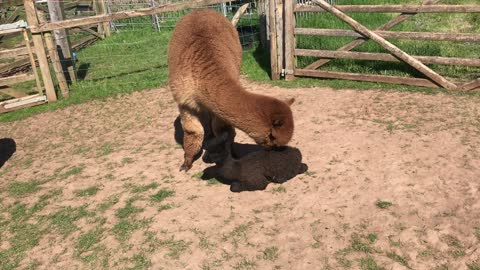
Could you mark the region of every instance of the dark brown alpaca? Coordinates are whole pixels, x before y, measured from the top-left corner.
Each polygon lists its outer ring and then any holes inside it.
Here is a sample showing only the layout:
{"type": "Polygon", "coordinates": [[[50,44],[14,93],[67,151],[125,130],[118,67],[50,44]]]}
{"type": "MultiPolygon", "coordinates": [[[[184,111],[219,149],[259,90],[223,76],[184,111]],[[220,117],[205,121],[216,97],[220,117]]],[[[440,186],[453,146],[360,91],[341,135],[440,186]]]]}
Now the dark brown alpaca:
{"type": "Polygon", "coordinates": [[[233,141],[233,135],[227,132],[225,132],[220,135],[207,141],[206,146],[209,156],[210,161],[216,163],[215,175],[232,181],[230,190],[234,192],[264,190],[269,183],[282,183],[294,177],[307,171],[308,166],[302,162],[302,156],[299,150],[296,148],[285,146],[281,147],[277,147],[272,150],[262,150],[250,153],[238,159],[233,157],[231,148],[233,141]]]}
{"type": "Polygon", "coordinates": [[[234,132],[234,127],[246,132],[258,144],[269,147],[287,144],[292,137],[294,128],[293,116],[290,106],[295,100],[282,101],[271,97],[248,92],[241,86],[239,80],[242,51],[237,31],[225,17],[213,10],[204,9],[192,12],[181,19],[175,28],[169,46],[168,58],[169,74],[169,85],[175,100],[178,103],[184,136],[184,162],[180,169],[187,171],[192,167],[194,156],[200,152],[204,135],[204,131],[200,121],[200,115],[204,112],[209,112],[212,116],[211,126],[214,136],[224,131],[234,132]]]}

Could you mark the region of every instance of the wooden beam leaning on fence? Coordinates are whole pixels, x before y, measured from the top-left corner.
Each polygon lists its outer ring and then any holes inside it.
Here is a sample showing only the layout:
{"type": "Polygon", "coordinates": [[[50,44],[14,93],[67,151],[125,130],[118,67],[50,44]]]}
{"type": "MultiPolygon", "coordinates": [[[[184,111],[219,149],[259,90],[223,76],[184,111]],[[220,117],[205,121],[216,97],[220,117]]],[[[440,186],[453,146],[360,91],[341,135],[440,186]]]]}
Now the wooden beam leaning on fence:
{"type": "MultiPolygon", "coordinates": [[[[416,15],[418,13],[403,13],[388,22],[377,28],[374,30],[388,30],[410,18],[416,15]]],[[[355,40],[338,49],[338,51],[349,51],[369,40],[362,37],[355,40]]],[[[304,69],[316,69],[326,64],[332,60],[330,59],[320,59],[309,65],[304,69]]],[[[426,5],[435,4],[441,0],[424,0],[421,5],[426,5]]]]}
{"type": "Polygon", "coordinates": [[[313,0],[313,3],[319,6],[334,15],[341,20],[348,24],[361,34],[371,39],[398,58],[409,65],[414,68],[439,85],[447,89],[458,89],[457,85],[447,80],[443,77],[423,64],[423,63],[401,50],[397,47],[377,34],[370,30],[353,19],[338,9],[323,0],[313,0]]]}

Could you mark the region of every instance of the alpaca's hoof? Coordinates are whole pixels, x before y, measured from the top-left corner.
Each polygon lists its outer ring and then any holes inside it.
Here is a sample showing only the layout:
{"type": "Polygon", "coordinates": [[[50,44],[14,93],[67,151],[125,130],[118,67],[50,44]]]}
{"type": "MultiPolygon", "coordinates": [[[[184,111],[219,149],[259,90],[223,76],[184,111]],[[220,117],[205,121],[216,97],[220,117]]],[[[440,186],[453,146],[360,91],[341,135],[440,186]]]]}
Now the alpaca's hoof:
{"type": "Polygon", "coordinates": [[[192,164],[190,163],[184,162],[180,167],[179,171],[181,172],[182,171],[188,172],[192,167],[192,164]]]}

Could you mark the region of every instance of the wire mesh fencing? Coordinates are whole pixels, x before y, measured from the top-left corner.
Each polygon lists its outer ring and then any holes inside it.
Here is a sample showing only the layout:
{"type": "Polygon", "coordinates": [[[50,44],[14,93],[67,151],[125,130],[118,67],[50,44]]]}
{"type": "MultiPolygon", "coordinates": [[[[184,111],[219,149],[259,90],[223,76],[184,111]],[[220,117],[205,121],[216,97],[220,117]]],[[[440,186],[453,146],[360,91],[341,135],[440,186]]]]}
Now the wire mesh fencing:
{"type": "MultiPolygon", "coordinates": [[[[112,92],[119,93],[126,93],[136,90],[159,87],[166,84],[168,76],[167,57],[168,42],[172,31],[178,21],[185,15],[193,10],[192,9],[174,12],[112,21],[109,25],[112,35],[102,40],[84,29],[76,28],[68,29],[64,38],[68,39],[72,47],[72,58],[62,57],[56,61],[62,65],[69,65],[73,62],[77,80],[70,85],[70,89],[73,96],[81,95],[80,99],[87,99],[91,97],[102,97],[109,96],[112,92]]],[[[255,2],[251,2],[249,7],[237,24],[241,44],[245,48],[251,48],[259,39],[259,11],[255,2]]],[[[126,11],[171,3],[163,0],[158,1],[144,0],[107,0],[105,4],[107,13],[126,11]]],[[[241,6],[245,3],[243,0],[229,3],[207,6],[223,14],[230,20],[241,6]]],[[[66,18],[75,18],[92,15],[92,7],[86,6],[69,10],[66,18]]],[[[99,25],[93,25],[88,28],[95,31],[99,29],[99,25]]],[[[44,14],[47,20],[49,20],[48,14],[44,14]]],[[[51,74],[55,74],[53,68],[51,74]]]]}

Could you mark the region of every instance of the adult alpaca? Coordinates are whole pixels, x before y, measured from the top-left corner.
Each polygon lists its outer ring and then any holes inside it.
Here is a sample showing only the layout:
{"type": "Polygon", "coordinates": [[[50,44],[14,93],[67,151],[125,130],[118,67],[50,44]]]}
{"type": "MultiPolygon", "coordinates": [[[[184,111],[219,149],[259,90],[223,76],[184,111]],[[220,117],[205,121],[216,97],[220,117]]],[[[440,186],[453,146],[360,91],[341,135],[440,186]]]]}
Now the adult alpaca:
{"type": "Polygon", "coordinates": [[[283,101],[271,97],[248,92],[241,86],[239,81],[242,52],[237,31],[223,15],[213,10],[201,9],[184,16],[177,24],[173,32],[168,51],[169,85],[174,98],[178,105],[184,134],[184,161],[180,169],[187,171],[192,167],[194,156],[200,152],[204,135],[204,131],[200,119],[202,112],[210,112],[212,131],[215,136],[225,131],[232,131],[235,127],[243,131],[259,144],[268,147],[285,145],[292,139],[294,127],[292,112],[289,106],[293,103],[294,99],[283,101]]]}

